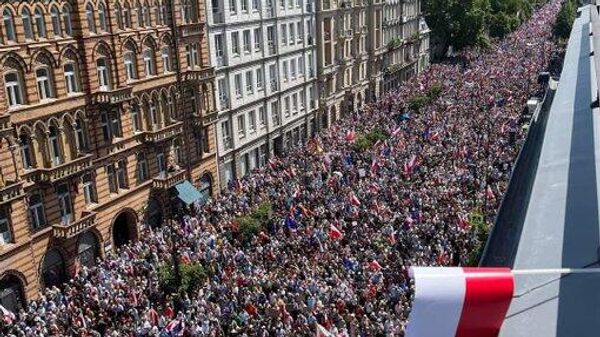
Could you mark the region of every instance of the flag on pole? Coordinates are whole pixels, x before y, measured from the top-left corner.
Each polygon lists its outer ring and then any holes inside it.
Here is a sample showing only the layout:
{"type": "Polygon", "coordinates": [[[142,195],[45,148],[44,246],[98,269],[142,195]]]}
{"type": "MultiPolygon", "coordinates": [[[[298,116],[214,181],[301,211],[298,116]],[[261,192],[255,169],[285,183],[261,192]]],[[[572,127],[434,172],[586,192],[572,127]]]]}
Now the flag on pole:
{"type": "Polygon", "coordinates": [[[407,328],[407,337],[497,337],[512,299],[514,288],[514,277],[509,268],[476,268],[456,267],[452,268],[432,267],[413,267],[410,271],[415,283],[415,296],[407,328]]]}
{"type": "Polygon", "coordinates": [[[10,311],[4,307],[5,306],[0,305],[0,311],[2,314],[3,319],[6,323],[11,324],[16,318],[16,316],[10,311]]]}
{"type": "Polygon", "coordinates": [[[317,337],[336,337],[331,333],[329,332],[326,328],[321,325],[317,323],[316,336],[317,337]]]}
{"type": "Polygon", "coordinates": [[[342,232],[335,226],[332,224],[331,223],[329,234],[330,238],[335,240],[337,239],[341,239],[343,236],[342,232]]]}

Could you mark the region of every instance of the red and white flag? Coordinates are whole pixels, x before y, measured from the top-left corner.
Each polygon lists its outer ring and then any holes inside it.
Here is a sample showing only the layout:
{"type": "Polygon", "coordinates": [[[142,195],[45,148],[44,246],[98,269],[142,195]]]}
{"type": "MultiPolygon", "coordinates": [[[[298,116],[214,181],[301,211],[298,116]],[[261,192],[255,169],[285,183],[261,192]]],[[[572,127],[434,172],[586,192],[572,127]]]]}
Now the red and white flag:
{"type": "Polygon", "coordinates": [[[407,337],[497,337],[512,299],[514,288],[514,280],[513,273],[507,268],[477,268],[455,267],[451,268],[433,267],[413,267],[410,271],[415,283],[415,296],[407,328],[407,337]]]}
{"type": "Polygon", "coordinates": [[[332,223],[330,226],[329,237],[335,240],[337,239],[341,239],[343,237],[343,233],[335,226],[332,223]]]}
{"type": "Polygon", "coordinates": [[[12,323],[16,318],[16,316],[10,311],[1,305],[0,306],[0,312],[2,313],[2,317],[5,322],[9,324],[13,324],[12,323]]]}
{"type": "Polygon", "coordinates": [[[316,336],[317,337],[336,337],[331,333],[329,332],[326,328],[321,325],[317,323],[316,336]]]}

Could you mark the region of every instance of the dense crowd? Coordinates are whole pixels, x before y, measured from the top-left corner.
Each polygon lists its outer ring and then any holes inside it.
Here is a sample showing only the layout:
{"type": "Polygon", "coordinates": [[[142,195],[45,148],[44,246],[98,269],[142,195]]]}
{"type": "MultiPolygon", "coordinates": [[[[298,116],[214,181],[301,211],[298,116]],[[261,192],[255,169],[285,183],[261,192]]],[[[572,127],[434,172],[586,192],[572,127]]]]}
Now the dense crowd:
{"type": "Polygon", "coordinates": [[[407,271],[410,265],[464,265],[479,240],[470,215],[481,213],[486,224],[492,222],[524,134],[522,115],[527,98],[538,91],[537,74],[547,65],[554,46],[550,29],[561,2],[554,0],[545,5],[523,26],[485,52],[468,51],[461,53],[462,62],[436,64],[407,84],[344,118],[284,157],[275,158],[234,185],[231,191],[193,210],[179,220],[155,229],[145,226],[139,241],[127,245],[90,268],[84,268],[60,289],[53,287],[7,322],[0,323],[1,336],[314,336],[318,326],[332,336],[402,336],[410,306],[411,287],[407,271]],[[181,263],[202,263],[208,277],[195,291],[175,301],[165,295],[158,282],[157,266],[170,263],[173,241],[177,244],[181,263]],[[265,201],[271,204],[276,216],[249,243],[239,239],[238,218],[265,201]],[[409,99],[418,93],[426,94],[435,86],[442,87],[441,95],[417,112],[408,108],[409,99]],[[375,130],[387,136],[363,151],[356,146],[358,139],[375,130]]]}

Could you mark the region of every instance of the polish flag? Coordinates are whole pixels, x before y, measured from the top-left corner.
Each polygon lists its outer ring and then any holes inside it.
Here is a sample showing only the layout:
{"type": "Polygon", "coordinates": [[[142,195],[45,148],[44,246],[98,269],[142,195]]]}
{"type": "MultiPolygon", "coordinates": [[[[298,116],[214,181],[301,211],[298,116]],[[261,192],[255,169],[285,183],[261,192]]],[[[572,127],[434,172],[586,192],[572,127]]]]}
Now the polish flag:
{"type": "Polygon", "coordinates": [[[329,332],[326,328],[321,325],[317,323],[316,336],[317,337],[336,337],[331,333],[329,332]]]}
{"type": "Polygon", "coordinates": [[[488,185],[486,189],[486,198],[489,199],[494,199],[495,195],[491,187],[491,186],[488,185]]]}
{"type": "Polygon", "coordinates": [[[383,267],[375,260],[373,260],[373,261],[369,263],[369,268],[373,271],[378,271],[383,267]]]}
{"type": "Polygon", "coordinates": [[[497,337],[511,302],[514,290],[514,277],[509,268],[478,268],[456,267],[451,268],[433,267],[414,267],[409,270],[415,282],[415,296],[409,318],[406,337],[497,337]]]}
{"type": "Polygon", "coordinates": [[[335,240],[337,239],[341,239],[343,237],[343,233],[335,226],[332,223],[330,226],[329,237],[335,240]]]}
{"type": "Polygon", "coordinates": [[[361,204],[360,200],[355,196],[357,195],[352,194],[349,199],[349,201],[353,206],[357,206],[361,205],[361,204]]]}
{"type": "Polygon", "coordinates": [[[0,312],[2,313],[2,317],[5,322],[9,324],[13,324],[12,323],[16,318],[16,316],[10,311],[4,307],[5,306],[0,305],[0,312]]]}
{"type": "Polygon", "coordinates": [[[353,142],[355,140],[356,136],[355,132],[351,130],[350,130],[346,132],[345,138],[347,142],[353,142]]]}

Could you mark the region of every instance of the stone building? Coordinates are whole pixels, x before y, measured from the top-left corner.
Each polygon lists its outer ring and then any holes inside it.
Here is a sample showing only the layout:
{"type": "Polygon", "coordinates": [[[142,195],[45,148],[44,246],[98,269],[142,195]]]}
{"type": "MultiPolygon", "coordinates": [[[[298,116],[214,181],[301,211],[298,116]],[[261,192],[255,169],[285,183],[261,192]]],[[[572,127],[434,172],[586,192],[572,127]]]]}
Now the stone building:
{"type": "Polygon", "coordinates": [[[219,192],[216,160],[215,125],[217,115],[214,94],[214,70],[210,65],[204,24],[205,10],[202,0],[60,0],[32,2],[3,2],[0,6],[2,21],[0,29],[0,304],[12,308],[38,296],[40,289],[60,283],[83,265],[90,265],[122,244],[137,239],[143,225],[157,226],[173,215],[176,208],[219,192]]]}

